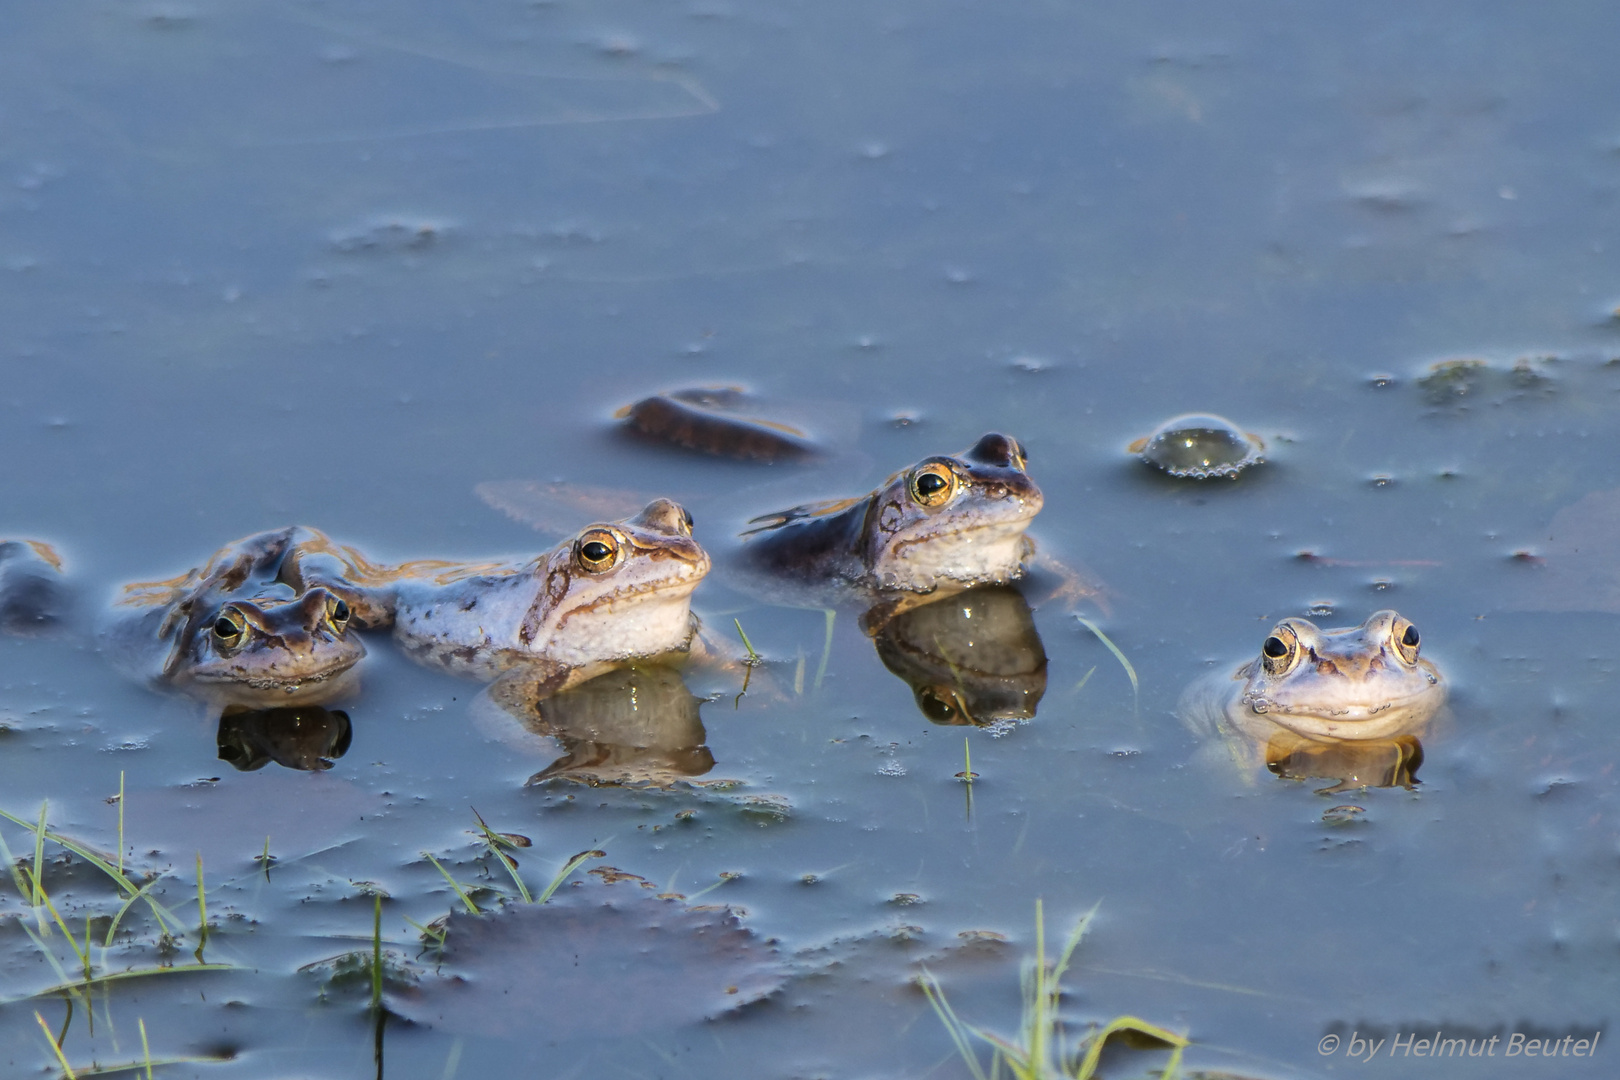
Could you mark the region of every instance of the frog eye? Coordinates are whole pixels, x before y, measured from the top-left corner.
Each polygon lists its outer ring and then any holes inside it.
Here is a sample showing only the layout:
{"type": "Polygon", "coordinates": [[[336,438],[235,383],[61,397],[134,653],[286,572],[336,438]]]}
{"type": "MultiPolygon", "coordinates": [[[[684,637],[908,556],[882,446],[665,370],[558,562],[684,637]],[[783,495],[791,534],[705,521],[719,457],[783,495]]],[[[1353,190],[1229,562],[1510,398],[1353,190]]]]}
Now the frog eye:
{"type": "Polygon", "coordinates": [[[1262,646],[1262,662],[1266,672],[1274,676],[1286,674],[1296,665],[1301,651],[1297,636],[1291,627],[1284,623],[1274,628],[1271,635],[1266,638],[1262,646]]]}
{"type": "Polygon", "coordinates": [[[1413,624],[1403,618],[1396,618],[1391,627],[1391,641],[1403,661],[1409,665],[1415,664],[1418,657],[1420,641],[1419,632],[1413,624]]]}
{"type": "Polygon", "coordinates": [[[935,462],[920,466],[912,475],[909,486],[912,499],[920,505],[931,508],[943,505],[952,498],[958,486],[958,480],[955,472],[943,463],[935,462]]]}
{"type": "Polygon", "coordinates": [[[617,536],[605,529],[592,529],[582,535],[576,545],[576,560],[582,569],[591,573],[600,573],[612,569],[617,563],[622,550],[622,546],[617,536]]]}
{"type": "Polygon", "coordinates": [[[328,617],[334,628],[340,632],[344,629],[351,617],[352,613],[350,607],[343,599],[333,597],[328,606],[328,617]]]}
{"type": "Polygon", "coordinates": [[[231,609],[224,609],[211,628],[216,642],[229,647],[238,645],[246,631],[246,621],[239,613],[231,609]]]}

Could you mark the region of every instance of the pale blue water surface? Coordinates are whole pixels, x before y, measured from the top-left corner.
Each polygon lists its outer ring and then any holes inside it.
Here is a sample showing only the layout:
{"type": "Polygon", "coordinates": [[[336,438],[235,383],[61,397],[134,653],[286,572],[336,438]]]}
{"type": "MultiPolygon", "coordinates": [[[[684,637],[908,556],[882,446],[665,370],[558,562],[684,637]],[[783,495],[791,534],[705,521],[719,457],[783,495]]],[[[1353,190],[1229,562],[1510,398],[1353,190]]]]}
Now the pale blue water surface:
{"type": "MultiPolygon", "coordinates": [[[[81,618],[59,637],[0,640],[0,809],[112,852],[123,776],[127,865],[171,871],[156,890],[188,930],[165,962],[153,917],[137,905],[96,971],[194,963],[197,855],[209,886],[207,959],[237,969],[103,983],[91,1015],[44,991],[79,963],[9,880],[0,879],[0,1072],[42,1077],[58,1067],[37,1010],[77,1070],[141,1061],[140,1021],[156,1058],[225,1056],[160,1068],[171,1077],[967,1076],[913,978],[935,969],[964,1018],[1011,1034],[1037,897],[1054,937],[1101,904],[1068,983],[1071,1030],[1129,1012],[1190,1036],[1186,1068],[1251,1076],[1613,1076],[1620,1035],[1590,1058],[1353,1061],[1317,1050],[1326,1034],[1591,1035],[1613,1018],[1620,929],[1613,536],[1584,545],[1591,604],[1547,601],[1535,559],[1556,560],[1555,512],[1620,482],[1620,251],[1620,19],[1612,5],[946,2],[204,3],[18,5],[0,35],[0,279],[5,535],[49,540],[62,552],[81,618]],[[1050,668],[1037,718],[1005,731],[931,725],[845,610],[823,660],[825,618],[728,589],[723,564],[695,597],[711,628],[740,619],[770,663],[741,702],[722,676],[693,677],[713,769],[671,791],[524,783],[560,751],[480,711],[476,686],[410,667],[385,639],[372,642],[348,751],[326,772],[236,771],[218,758],[212,712],[122,681],[82,628],[120,582],[178,574],[232,538],[288,523],[312,524],[381,558],[522,555],[552,543],[474,494],[484,481],[560,480],[688,499],[702,540],[723,553],[746,517],[810,499],[855,494],[923,455],[959,450],[990,429],[1024,440],[1047,503],[1033,530],[1043,548],[1107,583],[1109,609],[1083,608],[1130,660],[1141,688],[1072,613],[1028,587],[1050,668]],[[1254,654],[1274,619],[1318,609],[1339,626],[1391,605],[1415,621],[1454,689],[1448,717],[1426,738],[1418,788],[1314,795],[1317,784],[1238,774],[1173,715],[1186,684],[1254,654]],[[655,947],[627,962],[598,941],[577,958],[629,1018],[605,1032],[546,990],[539,951],[442,970],[417,929],[461,906],[426,851],[493,909],[516,893],[473,836],[473,807],[493,827],[533,838],[520,872],[541,886],[572,853],[600,848],[553,905],[730,904],[774,990],[713,1020],[691,1018],[655,947]],[[662,388],[732,383],[806,417],[836,452],[818,466],[752,467],[657,451],[612,436],[612,410],[662,388]],[[1125,456],[1124,447],[1169,415],[1222,413],[1267,441],[1269,463],[1235,481],[1172,483],[1125,456]],[[375,891],[384,941],[421,996],[392,983],[380,1066],[366,992],[301,967],[370,945],[375,891]],[[451,974],[510,991],[487,1025],[436,1021],[422,1003],[451,974]],[[1492,365],[1469,396],[1436,398],[1415,381],[1434,363],[1461,357],[1492,365]],[[1366,809],[1351,826],[1321,819],[1341,801],[1366,809]],[[964,732],[980,781],[964,791],[964,732]],[[592,865],[643,877],[604,884],[592,865]]],[[[116,890],[77,859],[52,864],[46,880],[71,927],[118,910],[116,890]]],[[[1164,1055],[1120,1050],[1104,1059],[1112,1077],[1160,1069],[1164,1055]]],[[[31,831],[3,823],[13,859],[32,865],[31,831]]]]}

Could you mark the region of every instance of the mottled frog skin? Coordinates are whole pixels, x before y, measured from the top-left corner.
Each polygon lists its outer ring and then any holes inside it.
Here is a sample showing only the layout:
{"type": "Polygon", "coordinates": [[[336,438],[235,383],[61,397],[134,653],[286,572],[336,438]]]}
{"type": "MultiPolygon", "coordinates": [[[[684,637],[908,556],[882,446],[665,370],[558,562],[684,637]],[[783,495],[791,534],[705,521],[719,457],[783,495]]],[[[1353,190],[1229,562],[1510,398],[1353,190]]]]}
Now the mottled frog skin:
{"type": "Polygon", "coordinates": [[[1306,619],[1292,618],[1279,622],[1263,642],[1260,654],[1228,675],[1196,683],[1183,699],[1182,714],[1197,730],[1240,733],[1264,745],[1280,730],[1315,741],[1383,740],[1406,734],[1417,735],[1445,702],[1447,687],[1435,664],[1419,655],[1420,639],[1417,629],[1395,611],[1374,612],[1361,626],[1323,630],[1306,619]]]}
{"type": "Polygon", "coordinates": [[[316,530],[294,527],[252,535],[222,548],[202,567],[165,581],[126,585],[101,634],[116,662],[139,677],[214,700],[246,705],[290,705],[322,700],[340,691],[340,680],[366,653],[353,629],[352,608],[342,592],[317,585],[305,586],[298,564],[305,551],[340,550],[316,530]]]}
{"type": "Polygon", "coordinates": [[[689,596],[711,567],[709,557],[692,537],[691,516],[674,502],[658,498],[628,521],[593,524],[546,554],[523,562],[468,564],[418,563],[371,575],[362,592],[370,624],[391,618],[396,640],[417,661],[461,675],[487,679],[512,671],[512,679],[530,680],[535,698],[576,685],[627,660],[685,650],[694,632],[689,596]]]}
{"type": "Polygon", "coordinates": [[[1043,505],[1042,492],[1026,472],[1026,454],[1012,437],[992,432],[960,456],[933,456],[894,476],[869,495],[831,503],[800,506],[754,519],[759,524],[742,550],[746,567],[801,582],[838,581],[869,590],[928,592],[940,587],[1006,583],[1021,577],[1034,546],[1024,531],[1043,505]]]}

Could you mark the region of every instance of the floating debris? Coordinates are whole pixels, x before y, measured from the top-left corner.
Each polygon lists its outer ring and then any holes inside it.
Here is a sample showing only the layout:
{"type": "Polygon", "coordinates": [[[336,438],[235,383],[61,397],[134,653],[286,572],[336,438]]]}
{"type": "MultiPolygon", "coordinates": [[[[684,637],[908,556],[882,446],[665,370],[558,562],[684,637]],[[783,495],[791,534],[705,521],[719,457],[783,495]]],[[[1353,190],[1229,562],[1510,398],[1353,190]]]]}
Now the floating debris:
{"type": "Polygon", "coordinates": [[[1166,421],[1147,437],[1131,443],[1127,451],[1172,476],[1186,479],[1234,478],[1246,468],[1264,462],[1264,443],[1257,436],[1243,432],[1228,420],[1209,414],[1189,414],[1166,421]]]}
{"type": "Polygon", "coordinates": [[[745,414],[743,410],[752,411],[758,403],[739,387],[713,387],[678,390],[645,398],[619,410],[614,417],[625,421],[627,429],[643,438],[703,454],[753,462],[799,461],[817,455],[818,449],[805,432],[785,424],[745,414]]]}
{"type": "Polygon", "coordinates": [[[1559,358],[1551,355],[1522,356],[1505,370],[1479,358],[1461,358],[1438,362],[1430,366],[1428,373],[1417,381],[1431,405],[1464,407],[1470,402],[1492,394],[1496,397],[1521,396],[1532,392],[1551,393],[1555,382],[1545,369],[1559,358]]]}

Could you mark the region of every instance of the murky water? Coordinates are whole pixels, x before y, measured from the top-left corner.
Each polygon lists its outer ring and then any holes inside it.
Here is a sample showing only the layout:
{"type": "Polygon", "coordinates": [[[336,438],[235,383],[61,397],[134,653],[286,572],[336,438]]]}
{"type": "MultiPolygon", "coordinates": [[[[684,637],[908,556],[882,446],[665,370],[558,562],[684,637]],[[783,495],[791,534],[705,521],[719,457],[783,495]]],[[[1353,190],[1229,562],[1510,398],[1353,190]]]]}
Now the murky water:
{"type": "MultiPolygon", "coordinates": [[[[739,619],[768,663],[742,699],[726,675],[692,674],[698,723],[677,693],[651,787],[589,787],[568,778],[626,767],[598,713],[561,741],[520,727],[467,684],[413,668],[379,639],[341,726],[320,727],[314,750],[252,753],[205,708],[121,680],[82,631],[0,641],[0,809],[112,852],[123,776],[126,866],[170,871],[153,892],[187,931],[165,960],[155,917],[137,903],[96,973],[196,963],[196,858],[208,884],[208,970],[97,983],[92,1010],[37,992],[77,976],[78,958],[0,883],[0,1057],[9,1076],[56,1068],[37,1010],[77,1070],[142,1060],[140,1021],[155,1059],[227,1057],[162,1067],[165,1076],[374,1076],[378,1049],[367,1001],[375,893],[387,966],[382,1059],[388,1077],[520,1075],[966,1075],[912,979],[928,964],[965,1018],[1011,1032],[1036,897],[1055,931],[1100,901],[1067,1001],[1076,1026],[1129,1012],[1191,1036],[1188,1067],[1255,1075],[1605,1076],[1617,1047],[1553,1062],[1504,1057],[1509,1034],[1591,1036],[1611,1019],[1620,924],[1614,537],[1597,527],[1578,551],[1549,529],[1558,510],[1617,483],[1610,450],[1620,435],[1619,95],[1610,8],[1420,7],[933,5],[881,4],[100,4],[15,10],[0,43],[0,324],[5,326],[5,533],[58,546],[86,622],[118,583],[179,572],[241,534],[306,522],[382,558],[519,555],[552,542],[474,494],[487,481],[565,482],[683,498],[722,564],[696,597],[711,628],[739,619]],[[1035,718],[979,729],[934,723],[846,609],[827,620],[728,588],[723,556],[747,517],[811,499],[856,494],[923,455],[960,450],[988,429],[1017,434],[1048,499],[1034,530],[1043,548],[1107,583],[1106,612],[1080,607],[1130,659],[1141,688],[1039,578],[1024,589],[1048,664],[1035,718]],[[1187,683],[1252,655],[1280,616],[1348,626],[1384,606],[1411,617],[1454,687],[1448,717],[1425,737],[1418,786],[1318,796],[1319,783],[1236,773],[1172,715],[1187,683]],[[612,411],[661,389],[737,382],[801,417],[835,452],[805,465],[759,466],[660,452],[611,431],[612,411]],[[576,955],[600,980],[540,978],[535,916],[460,955],[417,930],[464,906],[426,852],[488,909],[517,890],[478,838],[474,808],[493,829],[529,837],[518,872],[538,892],[574,853],[597,849],[550,901],[563,928],[613,904],[576,955]],[[1174,482],[1125,454],[1126,444],[1184,412],[1217,412],[1266,441],[1267,462],[1232,481],[1174,482]],[[1468,1064],[1346,1060],[1353,1033],[1427,1036],[1502,1036],[1468,1064]],[[523,1000],[454,1012],[453,977],[523,1000]],[[671,974],[696,964],[695,925],[712,934],[715,987],[671,974]],[[636,1006],[597,1025],[579,1020],[581,989],[636,1006]],[[1422,384],[1429,364],[1465,357],[1489,366],[1422,384]],[[654,940],[640,965],[606,939],[654,940]]],[[[106,877],[47,843],[45,884],[74,932],[120,905],[106,877]]],[[[1158,1067],[1162,1055],[1105,1057],[1114,1076],[1158,1067]]],[[[31,832],[1,824],[14,859],[32,864],[31,832]]]]}

